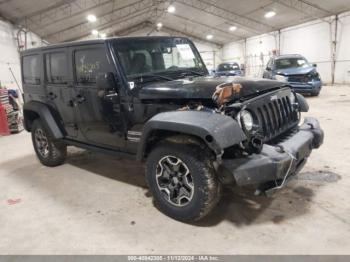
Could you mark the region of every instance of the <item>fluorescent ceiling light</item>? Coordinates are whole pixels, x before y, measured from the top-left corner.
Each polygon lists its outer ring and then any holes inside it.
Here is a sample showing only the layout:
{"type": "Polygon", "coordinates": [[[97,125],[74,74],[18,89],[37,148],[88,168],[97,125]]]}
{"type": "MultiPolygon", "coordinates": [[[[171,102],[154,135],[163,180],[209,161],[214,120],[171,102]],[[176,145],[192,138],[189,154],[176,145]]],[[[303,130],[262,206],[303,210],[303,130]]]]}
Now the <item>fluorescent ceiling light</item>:
{"type": "Polygon", "coordinates": [[[92,14],[90,14],[86,17],[89,22],[96,22],[97,20],[96,16],[92,14]]]}
{"type": "Polygon", "coordinates": [[[213,39],[213,35],[210,34],[205,37],[209,40],[213,39]]]}
{"type": "Polygon", "coordinates": [[[271,18],[275,16],[276,14],[276,12],[274,11],[270,11],[266,13],[265,12],[265,16],[264,14],[265,18],[271,18]]]}
{"type": "Polygon", "coordinates": [[[159,22],[158,24],[157,22],[157,28],[161,28],[163,25],[163,24],[159,22]]]}
{"type": "Polygon", "coordinates": [[[238,28],[235,26],[230,26],[229,29],[230,31],[234,31],[238,28]]]}
{"type": "Polygon", "coordinates": [[[99,34],[98,30],[92,30],[91,33],[96,36],[99,34]]]}
{"type": "Polygon", "coordinates": [[[167,9],[168,12],[170,13],[174,13],[176,9],[175,8],[174,6],[170,5],[167,9]]]}
{"type": "Polygon", "coordinates": [[[101,33],[100,36],[102,38],[106,38],[107,36],[107,34],[105,33],[101,33]]]}

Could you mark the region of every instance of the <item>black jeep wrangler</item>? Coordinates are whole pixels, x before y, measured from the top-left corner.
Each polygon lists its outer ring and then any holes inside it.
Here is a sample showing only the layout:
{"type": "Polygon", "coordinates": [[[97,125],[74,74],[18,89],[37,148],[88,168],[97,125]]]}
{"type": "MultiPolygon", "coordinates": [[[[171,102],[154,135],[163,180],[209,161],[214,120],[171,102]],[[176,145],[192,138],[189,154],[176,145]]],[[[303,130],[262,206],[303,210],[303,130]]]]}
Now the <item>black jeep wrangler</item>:
{"type": "Polygon", "coordinates": [[[287,181],[301,169],[313,149],[319,147],[323,141],[323,132],[315,118],[305,118],[304,123],[300,123],[300,112],[308,111],[308,104],[302,96],[294,93],[287,83],[270,80],[247,79],[240,77],[216,77],[210,76],[195,46],[189,39],[180,37],[127,37],[60,44],[25,51],[21,54],[22,78],[24,89],[24,117],[26,130],[31,132],[35,151],[41,163],[47,166],[56,166],[64,163],[67,153],[67,146],[75,146],[95,151],[134,158],[139,161],[145,161],[147,181],[156,203],[162,212],[178,220],[187,221],[197,220],[205,216],[219,200],[222,185],[255,185],[258,192],[268,193],[284,186],[287,181]]]}

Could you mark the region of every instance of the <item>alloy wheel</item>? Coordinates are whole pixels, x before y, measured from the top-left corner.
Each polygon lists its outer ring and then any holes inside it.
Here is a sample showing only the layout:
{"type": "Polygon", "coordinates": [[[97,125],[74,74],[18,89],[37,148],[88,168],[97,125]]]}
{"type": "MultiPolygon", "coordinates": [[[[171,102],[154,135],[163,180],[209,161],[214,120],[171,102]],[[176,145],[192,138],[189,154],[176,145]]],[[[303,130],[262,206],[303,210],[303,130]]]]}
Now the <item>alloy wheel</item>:
{"type": "Polygon", "coordinates": [[[189,169],[185,163],[180,159],[174,156],[165,156],[158,162],[156,170],[156,179],[158,188],[166,201],[175,206],[182,207],[188,205],[192,199],[194,194],[194,184],[192,176],[189,169]]]}
{"type": "Polygon", "coordinates": [[[34,135],[35,141],[38,151],[41,156],[45,158],[48,157],[49,153],[49,144],[48,139],[45,133],[42,129],[39,128],[35,130],[35,134],[34,135]]]}

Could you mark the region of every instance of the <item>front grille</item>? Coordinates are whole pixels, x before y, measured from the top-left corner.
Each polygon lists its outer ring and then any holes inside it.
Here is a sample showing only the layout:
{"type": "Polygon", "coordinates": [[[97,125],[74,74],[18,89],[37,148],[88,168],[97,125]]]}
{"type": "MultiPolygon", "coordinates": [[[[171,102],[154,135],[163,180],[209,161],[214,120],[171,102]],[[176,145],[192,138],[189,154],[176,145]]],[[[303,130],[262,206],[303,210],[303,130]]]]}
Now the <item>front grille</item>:
{"type": "Polygon", "coordinates": [[[307,75],[292,75],[288,76],[288,82],[306,83],[307,81],[308,83],[309,79],[307,75]]]}
{"type": "Polygon", "coordinates": [[[263,137],[264,143],[275,138],[286,132],[288,130],[297,125],[298,121],[298,114],[297,110],[293,104],[292,106],[289,96],[290,92],[291,92],[289,88],[274,92],[270,93],[251,103],[250,103],[249,107],[254,113],[259,123],[259,132],[263,137]]]}

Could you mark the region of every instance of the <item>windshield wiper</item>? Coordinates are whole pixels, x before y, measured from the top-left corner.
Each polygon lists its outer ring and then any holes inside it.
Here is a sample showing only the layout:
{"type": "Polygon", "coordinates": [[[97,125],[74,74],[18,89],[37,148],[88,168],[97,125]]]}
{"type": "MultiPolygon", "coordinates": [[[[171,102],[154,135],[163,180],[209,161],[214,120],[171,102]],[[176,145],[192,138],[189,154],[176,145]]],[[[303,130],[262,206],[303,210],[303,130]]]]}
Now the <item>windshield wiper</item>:
{"type": "Polygon", "coordinates": [[[136,78],[140,81],[137,82],[143,83],[144,82],[148,82],[149,80],[156,79],[161,79],[170,81],[174,80],[173,78],[166,76],[155,74],[144,74],[146,75],[142,75],[135,77],[132,78],[136,78]]]}
{"type": "Polygon", "coordinates": [[[191,70],[185,70],[191,73],[195,74],[199,76],[203,76],[206,74],[197,71],[191,70]]]}
{"type": "Polygon", "coordinates": [[[199,76],[204,76],[205,74],[194,70],[188,69],[182,69],[184,70],[180,70],[178,71],[182,74],[180,75],[186,75],[184,76],[192,74],[193,76],[193,74],[199,76]]]}

